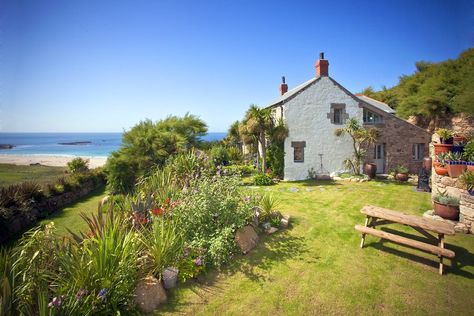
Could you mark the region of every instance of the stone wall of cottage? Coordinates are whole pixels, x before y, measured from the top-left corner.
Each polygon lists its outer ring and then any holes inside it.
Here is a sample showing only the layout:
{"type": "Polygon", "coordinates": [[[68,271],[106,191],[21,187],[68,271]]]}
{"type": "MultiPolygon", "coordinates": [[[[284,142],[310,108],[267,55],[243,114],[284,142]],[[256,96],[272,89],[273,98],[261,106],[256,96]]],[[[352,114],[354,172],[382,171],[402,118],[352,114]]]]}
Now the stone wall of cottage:
{"type": "MultiPolygon", "coordinates": [[[[432,174],[431,178],[432,188],[432,198],[440,192],[445,192],[452,196],[458,197],[460,200],[460,210],[459,223],[465,225],[465,231],[468,231],[474,234],[474,196],[469,195],[469,193],[464,188],[458,179],[459,178],[452,178],[448,176],[440,176],[435,173],[434,168],[432,168],[432,174]]],[[[435,159],[434,154],[434,149],[432,145],[430,145],[430,150],[431,156],[433,160],[435,159]]],[[[437,140],[437,135],[433,135],[433,140],[437,140]]]]}
{"type": "MultiPolygon", "coordinates": [[[[370,125],[366,125],[366,127],[374,127],[379,130],[380,136],[376,143],[380,144],[385,143],[386,156],[385,169],[385,174],[400,165],[408,168],[410,173],[418,174],[424,160],[413,160],[413,145],[420,143],[425,144],[423,157],[429,157],[429,144],[431,140],[431,134],[420,128],[404,120],[392,115],[384,115],[384,124],[370,125]]],[[[374,146],[371,146],[367,151],[365,162],[374,162],[374,146]]]]}

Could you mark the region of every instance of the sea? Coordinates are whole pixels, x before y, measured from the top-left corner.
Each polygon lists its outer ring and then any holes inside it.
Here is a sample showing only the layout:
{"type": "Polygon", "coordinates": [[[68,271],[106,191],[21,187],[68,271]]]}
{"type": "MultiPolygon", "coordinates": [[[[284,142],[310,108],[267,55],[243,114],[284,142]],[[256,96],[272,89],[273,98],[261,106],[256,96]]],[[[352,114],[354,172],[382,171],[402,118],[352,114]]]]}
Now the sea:
{"type": "MultiPolygon", "coordinates": [[[[12,144],[14,147],[10,149],[0,149],[0,154],[22,155],[29,156],[65,156],[108,157],[112,152],[117,150],[121,145],[123,133],[0,133],[0,144],[12,144]]],[[[200,139],[204,141],[211,141],[222,140],[226,135],[226,133],[208,133],[200,139]]]]}

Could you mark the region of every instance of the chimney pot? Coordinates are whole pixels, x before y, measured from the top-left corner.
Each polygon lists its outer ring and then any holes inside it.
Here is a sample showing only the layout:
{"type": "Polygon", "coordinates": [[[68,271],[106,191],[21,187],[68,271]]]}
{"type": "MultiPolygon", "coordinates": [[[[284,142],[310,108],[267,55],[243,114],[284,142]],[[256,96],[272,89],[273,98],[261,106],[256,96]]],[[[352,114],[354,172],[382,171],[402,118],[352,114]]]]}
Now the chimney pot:
{"type": "Polygon", "coordinates": [[[282,83],[280,85],[280,91],[281,95],[284,95],[288,90],[288,86],[285,81],[285,76],[282,76],[282,83]]]}
{"type": "Polygon", "coordinates": [[[320,52],[320,59],[324,59],[324,52],[320,52]]]}

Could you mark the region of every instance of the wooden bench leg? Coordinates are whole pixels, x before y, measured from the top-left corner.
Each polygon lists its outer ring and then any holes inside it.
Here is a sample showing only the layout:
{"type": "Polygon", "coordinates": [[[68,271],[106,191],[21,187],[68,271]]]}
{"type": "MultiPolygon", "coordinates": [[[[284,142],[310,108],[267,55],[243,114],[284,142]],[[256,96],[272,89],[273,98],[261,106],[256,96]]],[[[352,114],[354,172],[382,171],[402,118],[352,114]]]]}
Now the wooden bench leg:
{"type": "MultiPolygon", "coordinates": [[[[439,247],[444,248],[444,234],[438,234],[438,245],[439,247]]],[[[439,274],[442,275],[443,275],[443,267],[444,269],[443,260],[443,256],[439,256],[439,274]]]]}
{"type": "MultiPolygon", "coordinates": [[[[366,233],[365,235],[363,232],[361,239],[360,248],[363,248],[365,240],[366,233]]],[[[365,227],[368,227],[369,222],[370,218],[369,216],[366,216],[365,225],[365,227]]]]}

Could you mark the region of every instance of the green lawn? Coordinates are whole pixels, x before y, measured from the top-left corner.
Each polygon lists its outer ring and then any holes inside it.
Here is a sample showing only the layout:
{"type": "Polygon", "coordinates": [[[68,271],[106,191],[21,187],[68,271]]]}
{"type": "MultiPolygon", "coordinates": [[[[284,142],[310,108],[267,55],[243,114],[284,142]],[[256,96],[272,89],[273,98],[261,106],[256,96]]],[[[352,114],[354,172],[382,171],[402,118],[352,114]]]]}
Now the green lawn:
{"type": "MultiPolygon", "coordinates": [[[[270,187],[248,189],[262,193],[272,193],[280,199],[279,210],[292,216],[293,223],[290,229],[268,236],[263,236],[259,246],[246,256],[237,256],[233,262],[219,273],[213,271],[196,281],[189,282],[173,290],[169,296],[169,302],[160,309],[160,313],[254,315],[375,314],[435,314],[470,315],[474,312],[474,236],[461,234],[446,237],[447,248],[456,251],[457,265],[453,268],[447,259],[446,275],[438,276],[436,257],[419,251],[379,240],[372,236],[367,236],[365,249],[359,249],[360,236],[354,229],[354,224],[363,224],[365,218],[359,211],[364,204],[372,204],[419,215],[430,208],[430,194],[414,192],[412,186],[378,182],[358,183],[341,181],[332,183],[316,182],[283,183],[270,187]]],[[[406,233],[414,233],[410,228],[399,225],[390,225],[406,233]]]]}
{"type": "Polygon", "coordinates": [[[50,222],[54,222],[57,229],[57,233],[60,235],[64,235],[68,234],[67,228],[76,233],[87,229],[87,226],[85,222],[80,216],[81,213],[92,214],[97,212],[98,205],[100,201],[106,194],[105,187],[102,187],[97,189],[90,194],[67,207],[53,214],[48,218],[43,220],[38,224],[45,224],[50,222]]]}
{"type": "Polygon", "coordinates": [[[26,181],[34,181],[40,184],[50,183],[53,182],[58,178],[65,175],[66,168],[62,167],[38,166],[24,166],[9,164],[0,164],[0,187],[6,186],[19,183],[26,181]]]}

